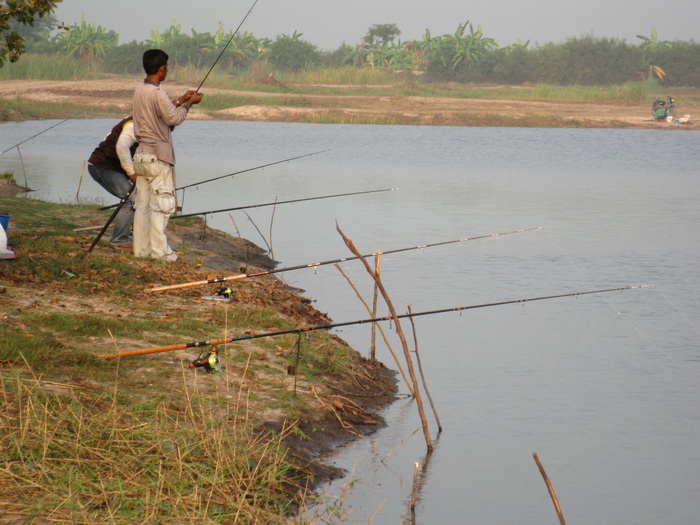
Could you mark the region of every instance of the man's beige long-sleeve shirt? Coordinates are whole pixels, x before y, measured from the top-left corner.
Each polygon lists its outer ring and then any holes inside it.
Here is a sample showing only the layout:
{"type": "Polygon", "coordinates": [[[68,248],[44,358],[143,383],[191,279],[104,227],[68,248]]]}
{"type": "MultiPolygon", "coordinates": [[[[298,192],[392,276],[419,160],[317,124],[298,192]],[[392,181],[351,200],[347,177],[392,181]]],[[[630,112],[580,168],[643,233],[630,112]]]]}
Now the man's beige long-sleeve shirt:
{"type": "Polygon", "coordinates": [[[154,154],[161,161],[175,166],[175,157],[170,126],[176,126],[180,124],[186,119],[188,111],[187,106],[175,107],[165,91],[152,82],[146,81],[135,90],[133,102],[133,115],[135,136],[139,144],[137,152],[141,152],[154,154]]]}

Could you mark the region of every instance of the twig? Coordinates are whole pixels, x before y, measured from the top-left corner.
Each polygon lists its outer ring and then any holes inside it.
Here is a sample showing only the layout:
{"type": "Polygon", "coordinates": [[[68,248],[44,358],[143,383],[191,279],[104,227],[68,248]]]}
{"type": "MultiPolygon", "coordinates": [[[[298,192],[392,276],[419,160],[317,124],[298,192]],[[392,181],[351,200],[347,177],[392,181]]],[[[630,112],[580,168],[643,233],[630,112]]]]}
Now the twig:
{"type": "Polygon", "coordinates": [[[396,452],[399,449],[405,445],[418,431],[422,427],[417,427],[407,438],[403,440],[387,454],[381,459],[381,462],[383,462],[396,452]]]}
{"type": "Polygon", "coordinates": [[[533,452],[533,457],[536,463],[545,482],[552,500],[559,519],[561,525],[566,525],[558,500],[552,485],[536,453],[533,452]]]}
{"type": "Polygon", "coordinates": [[[353,241],[344,235],[339,226],[335,226],[350,251],[354,253],[363,264],[366,270],[376,283],[388,307],[396,326],[396,331],[401,341],[408,370],[410,376],[422,426],[428,452],[432,452],[433,446],[420,394],[419,389],[406,339],[400,324],[399,319],[392,302],[382,283],[381,279],[373,272],[366,260],[360,253],[354,245],[353,241]]]}
{"type": "MultiPolygon", "coordinates": [[[[398,358],[390,344],[382,327],[378,325],[379,330],[388,349],[391,354],[404,381],[411,395],[414,396],[411,384],[406,376],[398,358]]],[[[362,297],[352,281],[338,264],[334,265],[345,278],[360,300],[368,312],[371,312],[370,308],[362,297]]]]}
{"type": "Polygon", "coordinates": [[[233,223],[234,227],[236,230],[238,236],[240,239],[241,235],[240,232],[238,228],[235,220],[232,214],[230,213],[228,213],[229,216],[233,223]]]}
{"type": "MultiPolygon", "coordinates": [[[[423,386],[435,417],[438,427],[438,434],[442,433],[442,428],[440,420],[431,395],[427,386],[418,349],[418,344],[414,319],[413,319],[412,314],[409,318],[411,323],[414,340],[416,359],[421,377],[423,386]]],[[[408,313],[413,314],[410,305],[407,305],[408,313]]]]}
{"type": "MultiPolygon", "coordinates": [[[[270,222],[269,234],[270,248],[270,258],[274,260],[274,252],[272,248],[273,242],[272,243],[273,231],[273,226],[276,209],[276,206],[273,206],[272,211],[270,222]]],[[[278,198],[276,195],[275,199],[275,203],[276,203],[278,198]]]]}
{"type": "Polygon", "coordinates": [[[260,230],[252,219],[247,212],[243,211],[249,220],[253,225],[261,237],[266,246],[268,250],[268,252],[271,252],[271,248],[264,236],[261,232],[260,230]]]}

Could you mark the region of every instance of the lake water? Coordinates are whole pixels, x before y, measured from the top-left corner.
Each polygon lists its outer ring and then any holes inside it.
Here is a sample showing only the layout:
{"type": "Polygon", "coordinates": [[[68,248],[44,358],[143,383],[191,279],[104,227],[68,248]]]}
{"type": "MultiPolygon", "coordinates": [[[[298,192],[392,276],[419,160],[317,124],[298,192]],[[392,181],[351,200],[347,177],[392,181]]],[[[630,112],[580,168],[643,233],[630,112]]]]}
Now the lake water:
{"type": "MultiPolygon", "coordinates": [[[[265,235],[282,267],[349,256],[335,229],[337,223],[364,253],[534,227],[542,230],[393,255],[382,258],[382,277],[395,305],[403,313],[409,303],[414,312],[648,283],[651,288],[478,309],[416,318],[416,327],[423,368],[444,429],[427,464],[415,403],[403,397],[384,412],[389,427],[343,448],[329,461],[355,473],[328,490],[339,495],[342,482],[357,479],[346,501],[350,523],[401,524],[411,495],[414,461],[422,462],[416,518],[417,524],[532,525],[557,522],[551,499],[531,454],[536,451],[552,482],[567,522],[591,525],[688,525],[700,517],[700,220],[700,134],[696,131],[463,128],[383,126],[347,126],[191,121],[177,128],[178,186],[321,150],[330,151],[186,190],[183,213],[341,193],[399,187],[396,191],[282,205],[208,217],[208,224],[264,245],[257,228],[265,235]]],[[[75,203],[83,161],[115,122],[104,120],[69,121],[20,146],[28,185],[39,190],[31,196],[75,203]]],[[[337,323],[369,317],[343,277],[331,266],[282,274],[288,283],[304,289],[337,323]]],[[[52,125],[57,121],[0,124],[0,151],[52,125]]],[[[362,325],[337,332],[364,355],[369,351],[369,326],[362,325]]],[[[365,297],[371,298],[372,283],[356,261],[343,266],[365,297]]],[[[80,200],[112,202],[86,172],[80,188],[80,200]]],[[[0,156],[0,171],[11,170],[24,182],[17,149],[0,156]]],[[[390,354],[379,344],[378,357],[394,369],[390,354]]],[[[427,406],[433,437],[437,427],[427,406]]]]}

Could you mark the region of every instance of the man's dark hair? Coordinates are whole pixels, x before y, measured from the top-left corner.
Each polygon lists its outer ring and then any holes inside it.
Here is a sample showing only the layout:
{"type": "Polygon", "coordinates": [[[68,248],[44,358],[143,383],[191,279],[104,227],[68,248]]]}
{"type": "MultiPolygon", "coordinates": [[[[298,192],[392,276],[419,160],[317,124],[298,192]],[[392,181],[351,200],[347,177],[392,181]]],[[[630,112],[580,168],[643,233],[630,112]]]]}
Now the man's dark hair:
{"type": "Polygon", "coordinates": [[[163,51],[159,49],[151,49],[144,52],[143,57],[143,67],[146,74],[151,75],[156,74],[161,66],[167,65],[168,59],[168,55],[163,51]]]}

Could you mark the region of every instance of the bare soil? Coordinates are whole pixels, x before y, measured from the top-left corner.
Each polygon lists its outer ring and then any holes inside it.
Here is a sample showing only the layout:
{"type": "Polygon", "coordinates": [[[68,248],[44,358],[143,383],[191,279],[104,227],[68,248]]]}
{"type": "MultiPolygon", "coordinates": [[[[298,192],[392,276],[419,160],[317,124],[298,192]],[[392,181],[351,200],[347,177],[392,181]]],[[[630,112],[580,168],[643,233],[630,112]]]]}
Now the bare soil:
{"type": "MultiPolygon", "coordinates": [[[[634,105],[587,103],[570,103],[493,99],[468,99],[444,97],[362,95],[314,95],[294,94],[295,106],[278,106],[248,105],[228,108],[206,113],[195,106],[188,118],[225,120],[305,122],[331,115],[344,117],[351,121],[400,122],[429,125],[561,127],[663,129],[698,128],[694,121],[682,125],[653,121],[649,107],[634,105]],[[307,101],[299,107],[298,101],[307,101]]],[[[0,97],[21,96],[29,100],[60,103],[77,103],[86,107],[86,116],[104,111],[122,115],[130,113],[133,90],[141,79],[136,77],[129,79],[112,79],[81,81],[29,81],[21,80],[0,82],[0,97]]],[[[168,80],[162,85],[174,99],[192,86],[168,80]]],[[[697,104],[676,107],[676,117],[697,113],[697,104]]],[[[207,88],[205,93],[222,93],[246,95],[252,93],[223,89],[207,88]]],[[[256,93],[256,97],[280,97],[279,93],[256,93]]],[[[494,91],[508,89],[508,86],[493,86],[494,91]]],[[[9,114],[6,118],[20,118],[9,114]]]]}

